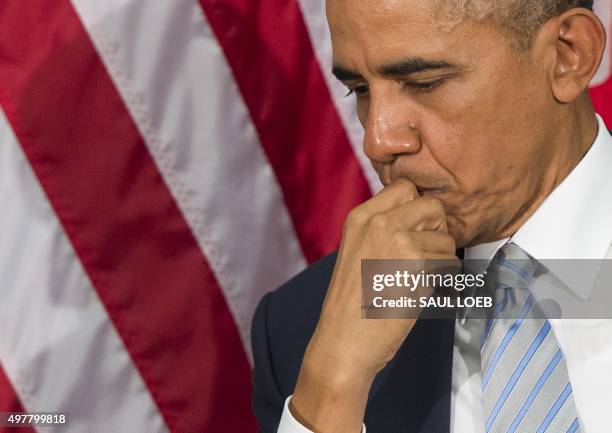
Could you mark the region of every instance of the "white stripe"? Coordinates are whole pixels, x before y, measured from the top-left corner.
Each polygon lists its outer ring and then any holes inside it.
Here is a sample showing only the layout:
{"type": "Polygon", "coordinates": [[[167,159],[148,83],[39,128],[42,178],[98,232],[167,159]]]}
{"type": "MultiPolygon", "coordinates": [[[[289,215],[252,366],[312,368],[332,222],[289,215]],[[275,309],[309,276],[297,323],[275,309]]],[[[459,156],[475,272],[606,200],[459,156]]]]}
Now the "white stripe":
{"type": "Polygon", "coordinates": [[[602,63],[596,75],[592,81],[591,86],[602,84],[609,79],[612,74],[612,64],[611,60],[612,54],[612,2],[608,0],[604,1],[594,1],[594,11],[601,19],[607,30],[607,46],[602,63]]]}
{"type": "Polygon", "coordinates": [[[363,152],[363,129],[356,115],[354,97],[346,97],[346,88],[338,82],[331,72],[332,68],[332,46],[325,13],[325,0],[298,0],[315,53],[320,65],[327,85],[348,135],[355,154],[359,161],[372,192],[380,191],[382,185],[369,160],[363,152]]]}
{"type": "Polygon", "coordinates": [[[256,304],[264,293],[273,289],[305,267],[306,263],[275,176],[264,154],[245,106],[221,49],[195,0],[159,0],[146,2],[130,0],[73,0],[74,5],[124,100],[165,180],[206,256],[224,292],[250,358],[250,324],[256,304]]]}
{"type": "Polygon", "coordinates": [[[166,427],[141,377],[133,365],[125,348],[84,271],[11,130],[4,113],[0,110],[0,202],[7,204],[0,213],[0,290],[2,294],[0,305],[0,360],[28,411],[60,411],[69,413],[70,424],[67,429],[56,429],[62,432],[167,432],[166,427]]]}

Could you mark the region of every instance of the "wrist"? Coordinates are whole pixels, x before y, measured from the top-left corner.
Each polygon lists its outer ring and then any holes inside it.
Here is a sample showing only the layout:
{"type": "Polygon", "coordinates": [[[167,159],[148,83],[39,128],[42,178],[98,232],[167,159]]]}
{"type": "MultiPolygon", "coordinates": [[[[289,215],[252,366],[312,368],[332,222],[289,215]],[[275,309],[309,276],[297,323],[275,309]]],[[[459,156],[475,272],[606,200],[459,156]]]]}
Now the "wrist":
{"type": "Polygon", "coordinates": [[[294,418],[308,429],[323,433],[331,432],[338,433],[356,433],[361,431],[365,410],[370,388],[374,377],[367,372],[355,368],[341,367],[332,363],[320,365],[311,362],[305,357],[294,393],[289,405],[290,410],[294,418]]]}

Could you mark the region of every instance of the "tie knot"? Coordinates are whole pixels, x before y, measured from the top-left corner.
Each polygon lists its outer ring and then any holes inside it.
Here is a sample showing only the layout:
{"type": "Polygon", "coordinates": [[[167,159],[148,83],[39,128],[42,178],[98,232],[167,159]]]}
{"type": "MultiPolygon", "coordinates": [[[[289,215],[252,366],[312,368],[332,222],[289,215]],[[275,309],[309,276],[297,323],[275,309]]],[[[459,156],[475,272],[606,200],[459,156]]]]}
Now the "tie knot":
{"type": "Polygon", "coordinates": [[[538,268],[538,262],[530,256],[516,244],[509,242],[498,251],[492,260],[487,272],[493,278],[514,288],[520,287],[525,288],[530,284],[538,268]]]}

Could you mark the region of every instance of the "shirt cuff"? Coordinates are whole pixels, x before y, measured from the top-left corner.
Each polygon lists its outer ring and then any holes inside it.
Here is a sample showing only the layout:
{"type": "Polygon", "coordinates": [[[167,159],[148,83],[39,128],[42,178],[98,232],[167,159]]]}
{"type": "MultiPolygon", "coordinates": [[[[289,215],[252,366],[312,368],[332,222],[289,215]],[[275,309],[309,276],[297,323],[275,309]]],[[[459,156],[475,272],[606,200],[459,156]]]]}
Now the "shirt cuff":
{"type": "MultiPolygon", "coordinates": [[[[276,433],[314,433],[305,427],[296,420],[291,413],[289,409],[289,403],[292,397],[293,396],[289,396],[285,401],[284,408],[278,429],[276,433]]],[[[366,428],[364,424],[362,427],[362,433],[366,433],[366,428]]]]}

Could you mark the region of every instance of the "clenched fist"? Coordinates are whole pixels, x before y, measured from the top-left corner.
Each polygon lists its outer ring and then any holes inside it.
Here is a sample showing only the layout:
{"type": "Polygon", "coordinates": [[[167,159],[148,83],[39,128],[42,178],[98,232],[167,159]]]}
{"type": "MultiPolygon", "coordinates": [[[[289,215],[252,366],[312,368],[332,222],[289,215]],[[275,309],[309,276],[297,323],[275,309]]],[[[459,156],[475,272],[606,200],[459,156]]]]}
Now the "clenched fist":
{"type": "Polygon", "coordinates": [[[447,232],[446,217],[442,204],[438,199],[426,196],[420,197],[414,184],[407,180],[399,179],[374,197],[352,210],[346,221],[340,250],[318,324],[304,356],[299,376],[290,407],[295,418],[313,431],[324,433],[360,433],[369,390],[375,376],[393,357],[416,323],[416,319],[376,320],[363,320],[361,313],[361,259],[455,259],[455,242],[447,232]]]}

